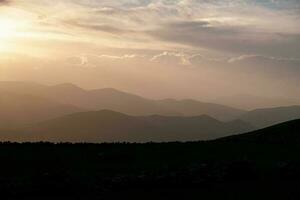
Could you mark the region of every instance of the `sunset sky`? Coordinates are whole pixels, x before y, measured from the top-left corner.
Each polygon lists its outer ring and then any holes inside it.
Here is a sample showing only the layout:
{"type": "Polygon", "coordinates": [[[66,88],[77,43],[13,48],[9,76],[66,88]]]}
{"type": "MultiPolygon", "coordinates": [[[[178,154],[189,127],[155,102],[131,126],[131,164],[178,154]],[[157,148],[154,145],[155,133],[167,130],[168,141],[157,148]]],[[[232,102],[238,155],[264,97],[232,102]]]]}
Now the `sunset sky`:
{"type": "Polygon", "coordinates": [[[105,0],[0,0],[0,80],[19,81],[31,81],[49,84],[71,82],[85,88],[95,88],[112,87],[152,98],[194,98],[206,100],[224,96],[244,94],[290,98],[300,98],[300,0],[294,0],[105,0]]]}

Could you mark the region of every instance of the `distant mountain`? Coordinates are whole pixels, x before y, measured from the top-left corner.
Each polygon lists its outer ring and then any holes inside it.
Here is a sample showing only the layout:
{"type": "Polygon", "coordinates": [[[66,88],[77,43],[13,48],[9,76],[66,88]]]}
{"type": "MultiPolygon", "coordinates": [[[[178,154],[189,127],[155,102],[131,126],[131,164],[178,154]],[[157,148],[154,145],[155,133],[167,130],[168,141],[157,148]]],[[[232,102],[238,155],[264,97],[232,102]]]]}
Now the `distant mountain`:
{"type": "Polygon", "coordinates": [[[106,109],[137,116],[150,115],[179,116],[196,116],[205,114],[222,121],[228,121],[237,118],[245,112],[242,110],[216,104],[206,103],[193,100],[185,100],[179,101],[170,99],[164,100],[154,100],[148,99],[132,94],[116,90],[116,89],[109,88],[93,90],[86,90],[69,83],[50,86],[46,86],[38,84],[23,82],[20,83],[16,82],[0,82],[0,89],[12,92],[24,94],[29,94],[42,97],[65,104],[69,104],[89,110],[99,110],[106,109]]]}
{"type": "Polygon", "coordinates": [[[64,115],[82,111],[83,110],[79,108],[71,105],[62,104],[42,97],[38,97],[30,95],[22,94],[15,94],[13,93],[0,91],[0,127],[14,126],[29,123],[33,123],[50,119],[58,117],[64,115]]]}
{"type": "Polygon", "coordinates": [[[296,119],[298,120],[294,120],[275,125],[270,127],[252,132],[244,134],[231,136],[217,140],[218,141],[228,141],[240,143],[243,142],[247,142],[247,143],[251,142],[255,143],[280,144],[288,145],[289,144],[296,144],[294,143],[300,144],[300,119],[296,119]]]}
{"type": "Polygon", "coordinates": [[[300,99],[293,99],[274,97],[266,97],[256,96],[245,94],[242,94],[238,95],[230,96],[226,97],[222,97],[212,101],[212,102],[221,103],[230,106],[242,109],[250,110],[264,108],[274,107],[285,106],[300,105],[300,99]]]}
{"type": "Polygon", "coordinates": [[[259,109],[251,111],[250,111],[242,115],[239,119],[248,123],[249,123],[258,128],[262,128],[274,125],[280,123],[300,118],[300,106],[290,106],[286,107],[279,107],[271,108],[259,109]]]}
{"type": "Polygon", "coordinates": [[[183,100],[165,99],[167,100],[162,100],[158,102],[161,106],[171,110],[175,110],[180,113],[181,113],[185,116],[195,116],[199,115],[204,114],[208,115],[219,120],[227,121],[235,119],[245,113],[245,111],[243,110],[237,109],[219,104],[207,103],[202,102],[190,99],[183,100]]]}
{"type": "Polygon", "coordinates": [[[254,129],[251,125],[238,121],[227,123],[221,122],[205,115],[194,117],[172,117],[153,115],[155,116],[131,116],[112,111],[102,110],[103,111],[77,113],[68,115],[63,117],[24,127],[11,132],[3,132],[1,140],[11,140],[32,141],[54,141],[59,142],[63,141],[74,142],[120,142],[124,141],[128,142],[173,141],[206,140],[249,131],[254,129]]]}

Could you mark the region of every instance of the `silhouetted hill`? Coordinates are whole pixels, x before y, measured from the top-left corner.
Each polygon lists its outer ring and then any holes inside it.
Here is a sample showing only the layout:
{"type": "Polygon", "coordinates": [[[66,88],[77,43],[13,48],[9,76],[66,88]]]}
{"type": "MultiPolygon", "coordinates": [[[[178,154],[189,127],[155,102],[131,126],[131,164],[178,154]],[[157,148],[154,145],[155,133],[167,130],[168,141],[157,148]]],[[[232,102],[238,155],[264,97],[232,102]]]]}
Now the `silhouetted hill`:
{"type": "Polygon", "coordinates": [[[236,122],[225,123],[204,115],[195,117],[177,117],[155,116],[132,116],[108,110],[100,111],[76,113],[54,119],[25,127],[16,131],[9,136],[9,134],[2,134],[2,140],[10,140],[14,141],[15,138],[20,138],[25,137],[20,141],[49,141],[86,142],[126,142],[175,141],[206,140],[221,137],[228,135],[250,131],[254,128],[246,123],[236,122]]]}
{"type": "MultiPolygon", "coordinates": [[[[1,161],[0,170],[0,186],[3,196],[14,197],[8,199],[46,199],[73,199],[157,199],[223,199],[299,199],[300,167],[300,142],[299,138],[300,120],[295,120],[257,131],[206,142],[196,142],[150,143],[144,144],[132,143],[77,144],[63,143],[56,144],[46,143],[0,143],[0,157],[1,161]]],[[[41,127],[52,126],[61,121],[72,123],[80,123],[83,118],[89,118],[96,121],[102,116],[106,122],[115,121],[128,122],[136,118],[119,113],[108,111],[102,111],[69,115],[63,118],[39,124],[41,127]]],[[[152,116],[140,120],[160,125],[162,121],[167,124],[171,121],[168,117],[152,116]]],[[[201,120],[205,123],[210,123],[215,120],[206,116],[192,117],[195,121],[201,120]]],[[[95,127],[94,122],[82,121],[95,127]]]]}
{"type": "Polygon", "coordinates": [[[259,109],[247,112],[240,117],[241,120],[251,124],[256,127],[261,128],[262,128],[274,125],[280,123],[300,118],[300,106],[289,106],[287,107],[279,107],[271,108],[259,109]]]}
{"type": "Polygon", "coordinates": [[[218,140],[224,142],[229,141],[233,141],[237,143],[241,142],[262,143],[273,144],[271,143],[287,145],[290,144],[300,144],[300,119],[290,121],[279,124],[266,128],[252,132],[244,134],[232,136],[218,140]]]}
{"type": "Polygon", "coordinates": [[[159,101],[145,98],[132,94],[116,90],[117,89],[108,88],[93,90],[85,90],[75,85],[68,83],[51,86],[46,86],[32,83],[14,82],[0,82],[0,89],[21,94],[29,94],[46,98],[65,104],[69,104],[89,110],[99,110],[106,109],[137,116],[150,115],[183,116],[196,116],[205,114],[222,121],[228,121],[238,117],[245,112],[242,110],[216,104],[205,103],[193,100],[184,100],[180,101],[172,100],[161,100],[159,101]]]}
{"type": "Polygon", "coordinates": [[[17,94],[6,92],[0,91],[0,127],[14,126],[29,123],[33,123],[41,121],[47,120],[58,117],[64,115],[82,111],[80,108],[70,105],[58,103],[54,101],[41,97],[32,96],[32,95],[21,94],[17,94]]]}

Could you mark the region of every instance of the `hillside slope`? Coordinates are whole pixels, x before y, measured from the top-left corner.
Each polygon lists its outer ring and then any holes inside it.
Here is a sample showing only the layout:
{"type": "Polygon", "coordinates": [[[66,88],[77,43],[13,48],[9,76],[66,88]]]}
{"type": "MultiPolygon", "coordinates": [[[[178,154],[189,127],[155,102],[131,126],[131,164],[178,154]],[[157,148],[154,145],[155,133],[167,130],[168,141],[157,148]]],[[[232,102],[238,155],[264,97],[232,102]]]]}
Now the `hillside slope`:
{"type": "Polygon", "coordinates": [[[283,145],[292,144],[300,144],[300,119],[297,119],[279,124],[259,130],[244,134],[231,136],[224,138],[218,140],[221,141],[226,141],[243,142],[262,143],[273,144],[271,143],[278,144],[285,144],[283,145]]]}

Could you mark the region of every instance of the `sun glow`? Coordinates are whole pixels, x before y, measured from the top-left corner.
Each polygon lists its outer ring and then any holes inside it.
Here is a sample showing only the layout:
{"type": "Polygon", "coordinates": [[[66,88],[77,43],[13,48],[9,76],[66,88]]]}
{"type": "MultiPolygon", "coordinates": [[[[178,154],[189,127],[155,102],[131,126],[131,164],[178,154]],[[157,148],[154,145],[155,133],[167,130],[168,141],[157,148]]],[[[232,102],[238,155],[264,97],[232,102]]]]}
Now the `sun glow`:
{"type": "Polygon", "coordinates": [[[15,34],[17,30],[15,29],[17,29],[17,25],[16,24],[13,20],[5,19],[0,19],[0,38],[1,40],[7,38],[9,38],[15,34]]]}
{"type": "Polygon", "coordinates": [[[12,19],[8,18],[4,18],[0,17],[0,52],[10,51],[13,46],[16,46],[17,40],[17,38],[20,38],[25,31],[26,33],[27,23],[24,21],[17,20],[13,18],[12,19]]]}
{"type": "Polygon", "coordinates": [[[0,52],[8,49],[10,45],[9,44],[11,39],[13,38],[17,31],[17,27],[13,20],[7,19],[0,19],[0,52]]]}

